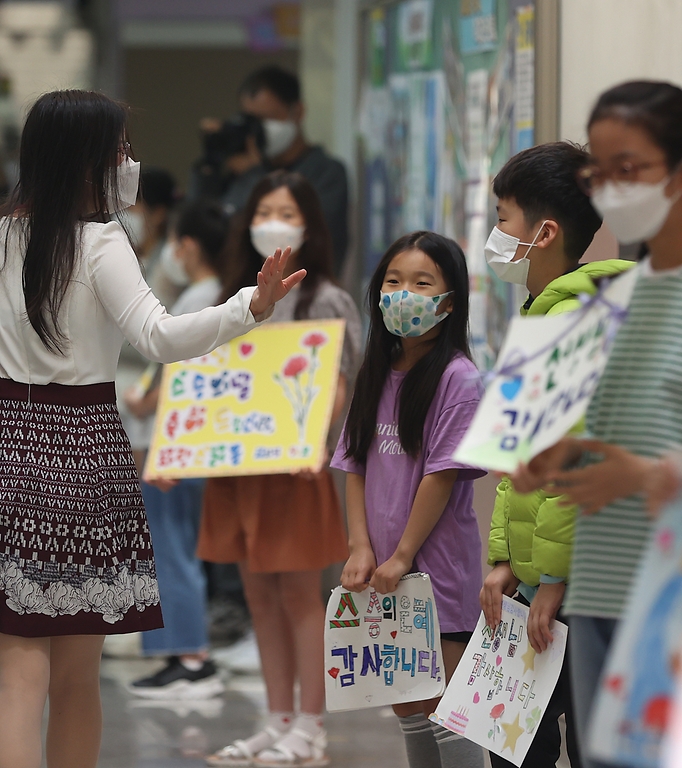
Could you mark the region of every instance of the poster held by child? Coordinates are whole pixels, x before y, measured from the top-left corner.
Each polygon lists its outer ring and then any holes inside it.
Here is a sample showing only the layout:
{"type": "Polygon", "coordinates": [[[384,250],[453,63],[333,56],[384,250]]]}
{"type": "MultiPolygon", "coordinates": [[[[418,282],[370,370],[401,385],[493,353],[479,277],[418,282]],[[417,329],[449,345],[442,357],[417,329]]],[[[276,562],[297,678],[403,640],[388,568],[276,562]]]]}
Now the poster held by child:
{"type": "Polygon", "coordinates": [[[630,593],[625,614],[619,625],[605,666],[591,719],[589,734],[589,750],[594,758],[601,761],[640,768],[656,768],[661,762],[663,737],[667,729],[672,733],[671,724],[679,678],[680,662],[680,632],[682,628],[682,573],[679,568],[682,557],[682,497],[678,497],[662,511],[653,531],[630,593]]]}
{"type": "Polygon", "coordinates": [[[553,642],[539,655],[531,646],[527,632],[529,608],[505,596],[503,596],[501,620],[493,630],[482,613],[471,640],[431,720],[451,731],[473,741],[517,766],[521,766],[537,732],[537,728],[547,708],[561,671],[565,652],[568,629],[565,624],[555,620],[552,625],[553,642]]]}
{"type": "Polygon", "coordinates": [[[427,574],[408,574],[401,579],[395,593],[383,595],[372,589],[354,594],[341,587],[334,589],[328,602],[325,620],[325,666],[326,702],[328,711],[343,711],[432,699],[442,694],[445,688],[445,676],[440,639],[438,617],[430,579],[427,574]]]}

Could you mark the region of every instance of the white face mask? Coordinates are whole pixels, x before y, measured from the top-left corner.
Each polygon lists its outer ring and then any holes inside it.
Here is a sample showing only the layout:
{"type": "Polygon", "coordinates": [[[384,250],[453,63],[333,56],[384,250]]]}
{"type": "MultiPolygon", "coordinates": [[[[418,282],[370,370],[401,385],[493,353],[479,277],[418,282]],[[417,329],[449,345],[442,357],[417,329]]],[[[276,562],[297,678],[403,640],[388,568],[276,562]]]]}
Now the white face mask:
{"type": "Polygon", "coordinates": [[[292,120],[284,120],[264,119],[263,124],[266,140],[264,153],[265,152],[266,157],[271,158],[276,157],[286,151],[292,144],[298,134],[298,125],[292,120]]]}
{"type": "Polygon", "coordinates": [[[520,239],[503,232],[496,226],[492,230],[485,246],[485,253],[486,261],[498,278],[506,282],[526,286],[531,261],[527,257],[530,249],[536,245],[536,241],[539,236],[547,220],[544,220],[531,243],[522,243],[520,239]],[[519,246],[529,246],[523,257],[516,261],[512,261],[519,246]]]}
{"type": "Polygon", "coordinates": [[[159,259],[159,264],[165,275],[173,284],[179,287],[183,287],[189,284],[190,280],[183,264],[177,257],[175,251],[175,243],[171,241],[167,241],[162,248],[159,259]]]}
{"type": "Polygon", "coordinates": [[[304,241],[305,227],[292,225],[277,219],[272,219],[261,224],[250,227],[251,240],[254,247],[264,259],[273,254],[278,247],[283,250],[287,247],[291,247],[293,253],[297,253],[304,241]]]}
{"type": "Polygon", "coordinates": [[[145,238],[146,228],[144,215],[137,211],[123,210],[118,212],[115,216],[129,235],[132,243],[133,247],[137,248],[141,246],[145,238]]]}
{"type": "Polygon", "coordinates": [[[106,196],[107,208],[110,213],[114,213],[125,209],[135,204],[139,187],[140,167],[140,162],[134,162],[131,158],[126,158],[117,168],[115,173],[117,178],[118,196],[115,195],[111,185],[107,185],[106,196]]]}
{"type": "Polygon", "coordinates": [[[665,188],[670,180],[669,176],[655,184],[643,182],[624,182],[616,183],[609,181],[599,188],[593,191],[591,199],[594,207],[620,243],[629,244],[646,241],[659,233],[669,214],[671,208],[680,197],[680,193],[668,198],[665,194],[665,188]]]}

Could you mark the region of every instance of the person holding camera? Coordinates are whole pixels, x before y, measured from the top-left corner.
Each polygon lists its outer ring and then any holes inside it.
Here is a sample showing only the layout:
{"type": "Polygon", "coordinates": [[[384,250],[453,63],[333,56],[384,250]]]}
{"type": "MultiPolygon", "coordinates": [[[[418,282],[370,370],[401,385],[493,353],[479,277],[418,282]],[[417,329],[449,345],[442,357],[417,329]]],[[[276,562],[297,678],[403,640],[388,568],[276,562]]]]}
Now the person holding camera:
{"type": "Polygon", "coordinates": [[[325,219],[332,236],[335,274],[340,275],[348,246],[348,191],[346,170],[341,162],[329,156],[323,148],[308,143],[302,129],[304,106],[301,100],[299,80],[295,75],[276,65],[270,65],[256,71],[248,76],[239,89],[241,112],[224,122],[210,118],[203,120],[201,126],[204,137],[204,155],[194,166],[188,198],[209,197],[219,198],[229,216],[242,210],[256,184],[274,168],[298,172],[309,181],[319,195],[325,219]]]}

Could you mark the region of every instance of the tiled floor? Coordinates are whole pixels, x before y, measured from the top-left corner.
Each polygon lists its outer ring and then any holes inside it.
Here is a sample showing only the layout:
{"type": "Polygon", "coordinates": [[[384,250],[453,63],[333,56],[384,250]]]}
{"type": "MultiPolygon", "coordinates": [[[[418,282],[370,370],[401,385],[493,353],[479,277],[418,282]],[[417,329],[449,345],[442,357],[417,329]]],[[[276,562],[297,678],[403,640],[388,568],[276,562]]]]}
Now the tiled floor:
{"type": "MultiPolygon", "coordinates": [[[[243,738],[253,731],[264,703],[264,690],[261,678],[237,676],[231,678],[227,692],[223,697],[201,702],[149,702],[135,698],[126,692],[124,684],[153,670],[154,662],[139,660],[128,661],[105,659],[102,668],[102,694],[104,706],[104,736],[99,768],[198,768],[205,765],[202,756],[221,747],[237,738],[243,738]]],[[[390,709],[385,708],[328,715],[329,751],[335,768],[406,768],[402,738],[396,721],[390,709]]]]}

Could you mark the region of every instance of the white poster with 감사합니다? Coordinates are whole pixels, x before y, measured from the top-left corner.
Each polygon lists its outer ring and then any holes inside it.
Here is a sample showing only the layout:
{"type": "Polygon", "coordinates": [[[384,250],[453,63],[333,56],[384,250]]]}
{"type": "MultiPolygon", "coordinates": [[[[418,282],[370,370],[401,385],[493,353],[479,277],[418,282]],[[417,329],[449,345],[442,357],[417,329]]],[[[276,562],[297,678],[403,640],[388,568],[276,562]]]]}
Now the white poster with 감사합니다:
{"type": "Polygon", "coordinates": [[[504,596],[501,621],[494,631],[488,627],[482,614],[472,637],[431,720],[520,766],[527,753],[557,683],[564,659],[568,629],[565,624],[555,620],[551,627],[554,640],[544,652],[537,654],[529,643],[527,633],[528,607],[504,596]]]}
{"type": "Polygon", "coordinates": [[[369,587],[358,594],[339,587],[333,590],[327,606],[325,620],[325,671],[326,703],[328,711],[343,711],[432,699],[440,695],[445,687],[445,677],[436,607],[430,578],[427,574],[418,573],[404,575],[394,593],[383,595],[369,587]]]}

